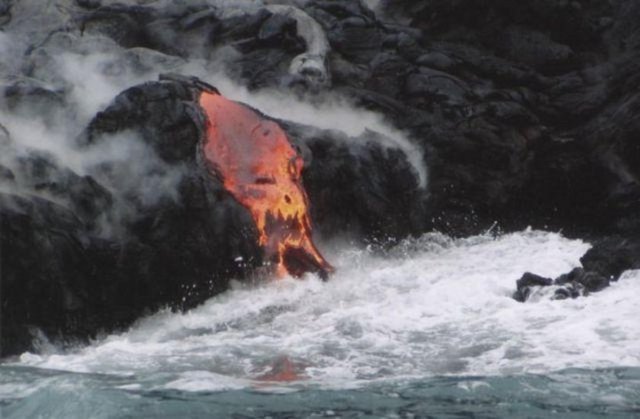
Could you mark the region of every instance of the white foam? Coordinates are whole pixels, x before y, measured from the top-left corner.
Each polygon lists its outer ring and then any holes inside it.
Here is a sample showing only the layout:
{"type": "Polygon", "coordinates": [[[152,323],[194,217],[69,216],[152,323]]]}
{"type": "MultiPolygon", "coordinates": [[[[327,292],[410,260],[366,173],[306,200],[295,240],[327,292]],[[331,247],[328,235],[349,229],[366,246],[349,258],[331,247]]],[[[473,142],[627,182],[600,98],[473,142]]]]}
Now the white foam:
{"type": "Polygon", "coordinates": [[[119,374],[170,373],[167,387],[198,391],[240,387],[268,372],[274,361],[286,355],[307,378],[302,384],[345,388],[372,381],[441,375],[496,375],[531,372],[542,373],[573,367],[640,366],[640,307],[634,297],[640,293],[640,271],[627,272],[619,282],[591,297],[561,301],[547,300],[521,304],[510,298],[517,280],[525,270],[552,277],[574,268],[590,245],[551,233],[528,231],[496,238],[478,237],[456,241],[433,233],[382,256],[351,248],[327,249],[331,260],[339,269],[327,284],[310,275],[304,280],[287,279],[252,288],[238,287],[185,314],[162,312],[138,322],[129,332],[111,337],[71,354],[21,358],[23,364],[82,372],[119,374]]]}
{"type": "Polygon", "coordinates": [[[246,380],[235,380],[231,379],[227,376],[216,374],[206,371],[189,371],[182,374],[176,379],[166,384],[163,388],[197,392],[206,391],[211,392],[246,388],[250,383],[246,380]]]}

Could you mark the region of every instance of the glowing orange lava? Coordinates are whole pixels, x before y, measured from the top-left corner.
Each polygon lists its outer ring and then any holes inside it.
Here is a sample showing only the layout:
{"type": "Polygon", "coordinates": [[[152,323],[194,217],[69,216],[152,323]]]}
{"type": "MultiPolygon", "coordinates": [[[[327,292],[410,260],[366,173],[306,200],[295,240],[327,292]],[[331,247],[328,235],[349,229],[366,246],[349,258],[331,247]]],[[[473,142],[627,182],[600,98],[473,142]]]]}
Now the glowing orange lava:
{"type": "Polygon", "coordinates": [[[308,200],[301,182],[303,161],[291,144],[282,128],[275,122],[265,119],[248,107],[211,92],[202,92],[199,103],[207,115],[206,139],[204,147],[205,156],[211,167],[221,179],[226,190],[251,213],[259,232],[259,243],[265,250],[267,258],[276,264],[276,273],[281,276],[287,273],[298,276],[307,271],[315,271],[325,274],[334,270],[321,255],[311,240],[311,225],[308,213],[308,200]]]}
{"type": "Polygon", "coordinates": [[[293,363],[287,356],[275,360],[271,366],[271,371],[257,378],[258,381],[283,382],[290,382],[304,380],[306,377],[301,370],[301,367],[293,363]]]}

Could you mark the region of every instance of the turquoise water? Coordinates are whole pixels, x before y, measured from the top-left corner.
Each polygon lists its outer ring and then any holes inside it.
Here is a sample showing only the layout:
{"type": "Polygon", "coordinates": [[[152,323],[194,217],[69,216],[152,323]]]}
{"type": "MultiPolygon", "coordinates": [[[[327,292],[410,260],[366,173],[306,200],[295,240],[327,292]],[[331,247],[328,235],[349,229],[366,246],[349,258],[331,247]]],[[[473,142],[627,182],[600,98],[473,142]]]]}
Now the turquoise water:
{"type": "Polygon", "coordinates": [[[197,392],[157,389],[163,380],[161,375],[154,377],[123,377],[95,374],[66,373],[27,367],[0,367],[0,386],[22,387],[26,395],[15,394],[15,398],[5,398],[2,402],[3,418],[72,418],[161,417],[308,418],[319,417],[367,418],[470,417],[542,418],[553,416],[565,418],[626,417],[631,418],[640,416],[640,368],[626,368],[598,370],[568,370],[546,375],[525,375],[509,377],[437,377],[410,382],[370,384],[358,389],[325,390],[293,385],[280,388],[269,387],[215,392],[201,391],[197,392]]]}
{"type": "Polygon", "coordinates": [[[527,231],[498,237],[482,236],[456,240],[435,233],[403,243],[385,254],[335,243],[322,249],[338,270],[328,283],[310,275],[302,280],[286,279],[249,287],[238,285],[185,314],[162,311],[139,321],[127,331],[102,337],[89,345],[63,350],[41,340],[38,353],[26,353],[0,363],[0,398],[2,418],[231,417],[235,418],[360,417],[410,418],[415,417],[640,417],[640,271],[630,271],[610,287],[589,297],[562,301],[551,300],[552,291],[539,289],[527,303],[516,303],[511,297],[517,280],[525,270],[552,277],[576,267],[589,244],[546,232],[527,231]]]}

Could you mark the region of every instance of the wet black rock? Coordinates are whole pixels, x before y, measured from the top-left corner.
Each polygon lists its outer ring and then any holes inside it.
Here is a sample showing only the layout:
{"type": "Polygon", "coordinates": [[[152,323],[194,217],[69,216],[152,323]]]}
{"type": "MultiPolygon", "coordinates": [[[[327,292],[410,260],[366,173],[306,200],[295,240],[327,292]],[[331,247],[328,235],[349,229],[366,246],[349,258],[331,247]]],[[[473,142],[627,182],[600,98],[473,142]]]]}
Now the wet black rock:
{"type": "MultiPolygon", "coordinates": [[[[424,229],[425,190],[419,186],[419,174],[409,162],[406,153],[396,146],[383,145],[390,140],[375,132],[367,131],[355,139],[337,131],[323,130],[286,121],[275,121],[282,125],[292,141],[299,149],[305,159],[304,184],[311,202],[312,218],[322,236],[329,237],[337,232],[366,240],[403,237],[424,229]]],[[[118,133],[126,133],[140,139],[151,147],[166,164],[173,165],[188,165],[187,171],[196,171],[203,179],[207,179],[207,171],[196,150],[202,141],[204,117],[197,103],[197,97],[202,90],[215,89],[196,79],[173,75],[164,75],[159,83],[148,83],[128,89],[116,98],[111,106],[97,115],[79,141],[85,146],[94,145],[101,141],[107,141],[118,133]]],[[[203,180],[216,195],[222,194],[220,184],[214,179],[203,180]]],[[[160,211],[161,208],[139,208],[138,212],[160,211]]],[[[195,198],[181,196],[180,200],[190,202],[195,198]]],[[[104,171],[104,166],[97,169],[104,171]]]]}
{"type": "MultiPolygon", "coordinates": [[[[69,339],[87,339],[102,330],[108,331],[126,326],[142,315],[163,307],[188,308],[225,289],[231,278],[243,278],[262,262],[250,214],[234,200],[216,190],[214,181],[195,165],[200,124],[189,118],[199,115],[188,111],[192,98],[189,88],[178,83],[157,83],[152,86],[131,89],[116,99],[113,105],[97,115],[79,141],[87,153],[114,138],[112,134],[122,130],[126,142],[148,141],[150,146],[138,161],[103,158],[89,170],[91,175],[80,176],[59,164],[51,155],[31,151],[14,160],[14,170],[20,181],[16,194],[3,194],[0,202],[2,271],[1,291],[3,323],[1,353],[5,355],[28,349],[33,331],[37,330],[49,339],[62,343],[69,339]],[[144,165],[139,177],[123,177],[129,166],[144,165]],[[176,185],[151,181],[176,172],[176,185]],[[155,151],[161,164],[145,165],[155,151]],[[172,170],[178,163],[183,170],[172,170]]],[[[134,148],[122,148],[130,153],[134,148]]]]}
{"type": "MultiPolygon", "coordinates": [[[[101,54],[107,72],[149,80],[149,73],[183,64],[189,59],[203,60],[205,70],[225,71],[234,81],[251,89],[290,89],[314,101],[332,92],[378,114],[408,134],[429,169],[429,187],[420,189],[405,155],[395,148],[381,147],[372,132],[355,139],[343,134],[280,121],[305,157],[304,180],[318,232],[327,237],[340,232],[369,241],[394,239],[435,229],[458,237],[480,233],[496,223],[503,232],[530,227],[557,231],[595,243],[582,260],[582,267],[546,285],[527,274],[517,288],[523,301],[534,286],[555,287],[555,299],[597,292],[628,269],[638,269],[640,226],[640,2],[630,1],[576,1],[544,0],[529,2],[469,0],[383,1],[378,17],[360,1],[299,1],[298,11],[321,26],[313,40],[328,41],[326,56],[315,57],[327,73],[319,85],[293,83],[292,61],[311,47],[294,15],[256,4],[213,6],[208,2],[179,2],[55,0],[56,7],[44,8],[38,0],[0,0],[0,28],[15,59],[0,62],[0,110],[55,121],[55,113],[82,114],[71,104],[74,90],[56,66],[67,51],[85,60],[93,53],[101,54]]],[[[130,143],[128,160],[112,156],[80,173],[65,167],[52,156],[37,152],[22,160],[0,161],[0,183],[23,190],[2,199],[2,253],[32,248],[32,256],[4,258],[3,275],[19,275],[26,283],[2,290],[3,316],[12,316],[11,339],[3,331],[3,353],[13,353],[26,345],[29,326],[41,327],[47,337],[83,336],[128,323],[143,312],[167,305],[186,308],[225,288],[230,277],[246,277],[261,261],[250,216],[207,175],[194,151],[202,134],[202,115],[194,102],[199,91],[209,88],[194,79],[173,79],[139,85],[126,91],[93,120],[78,141],[87,150],[102,152],[115,142],[130,143]],[[36,261],[52,261],[51,271],[36,270],[36,261]],[[74,323],[72,312],[89,320],[86,327],[74,323]],[[50,322],[39,305],[52,309],[50,322]]],[[[0,145],[10,146],[9,136],[0,128],[0,145]]]]}
{"type": "Polygon", "coordinates": [[[289,122],[281,121],[291,139],[301,150],[306,161],[303,182],[310,200],[312,219],[322,237],[332,237],[338,234],[352,239],[373,242],[393,241],[424,230],[424,217],[426,201],[425,189],[419,185],[419,174],[409,162],[406,153],[400,148],[383,144],[390,140],[378,133],[366,131],[357,138],[350,137],[338,131],[322,130],[289,122]]]}
{"type": "Polygon", "coordinates": [[[526,272],[520,279],[516,281],[517,290],[514,294],[513,298],[517,301],[522,302],[526,301],[529,296],[531,292],[531,287],[550,286],[553,282],[552,278],[547,278],[536,275],[529,272],[526,272]]]}
{"type": "Polygon", "coordinates": [[[624,271],[632,269],[640,269],[640,237],[624,237],[618,236],[605,238],[596,242],[592,248],[581,258],[581,262],[586,270],[597,272],[605,277],[616,281],[624,271]]]}
{"type": "Polygon", "coordinates": [[[574,268],[571,272],[562,275],[554,280],[553,284],[561,286],[555,290],[554,299],[576,298],[580,296],[586,296],[593,292],[597,292],[602,290],[610,285],[610,279],[598,272],[590,271],[586,271],[582,268],[574,268]]]}
{"type": "Polygon", "coordinates": [[[531,273],[526,273],[516,283],[517,290],[512,297],[516,300],[522,302],[526,301],[532,293],[534,289],[542,287],[554,287],[554,299],[574,298],[601,291],[620,278],[625,271],[635,269],[640,269],[640,240],[636,238],[625,238],[619,237],[609,237],[598,240],[594,245],[581,259],[582,267],[578,267],[565,274],[561,275],[555,279],[543,278],[531,273]]]}
{"type": "MultiPolygon", "coordinates": [[[[420,33],[405,32],[422,53],[406,55],[397,45],[384,51],[388,61],[401,58],[409,60],[402,73],[390,66],[387,74],[378,70],[376,77],[397,77],[405,80],[406,90],[396,94],[388,86],[377,88],[374,83],[365,84],[367,89],[376,91],[376,110],[392,115],[393,120],[411,131],[424,148],[431,175],[430,210],[434,228],[456,235],[482,231],[496,221],[505,230],[521,229],[529,225],[539,228],[560,229],[572,236],[619,234],[638,234],[639,179],[637,142],[631,139],[638,131],[636,105],[639,97],[634,87],[640,55],[630,44],[639,22],[633,19],[640,10],[636,3],[599,1],[579,2],[542,1],[525,4],[506,1],[485,2],[476,0],[468,2],[430,1],[386,1],[386,11],[420,33]],[[391,111],[377,104],[401,102],[412,111],[421,110],[424,114],[391,111]]],[[[399,29],[385,26],[387,33],[399,29]]]]}
{"type": "MultiPolygon", "coordinates": [[[[3,194],[0,206],[2,225],[2,296],[3,318],[9,326],[2,328],[2,352],[3,356],[27,349],[35,331],[58,343],[95,336],[98,331],[124,327],[143,314],[167,306],[179,309],[190,308],[226,288],[231,278],[242,279],[251,276],[263,263],[251,214],[224,189],[202,159],[204,115],[198,104],[199,93],[216,89],[194,78],[167,74],[159,80],[128,88],[92,120],[77,141],[83,153],[101,152],[117,140],[126,157],[103,155],[94,165],[87,166],[88,175],[80,176],[46,153],[31,151],[13,161],[24,195],[3,194]]],[[[307,161],[303,180],[312,204],[312,215],[319,232],[328,237],[337,234],[365,240],[402,237],[421,229],[421,194],[416,173],[401,150],[381,145],[379,135],[370,131],[357,140],[340,133],[280,121],[307,161]]],[[[3,177],[11,178],[14,172],[3,170],[3,177]]]]}
{"type": "MultiPolygon", "coordinates": [[[[90,269],[87,264],[95,263],[83,253],[84,244],[81,239],[82,225],[74,214],[62,207],[44,199],[23,197],[2,193],[0,197],[0,251],[2,255],[2,280],[0,284],[2,295],[2,306],[1,355],[6,355],[23,351],[31,347],[33,329],[40,328],[51,337],[73,336],[77,330],[68,330],[84,326],[84,316],[74,317],[81,305],[83,294],[91,288],[85,275],[90,269]]],[[[86,327],[91,328],[95,326],[87,322],[86,327]]]]}
{"type": "Polygon", "coordinates": [[[43,83],[38,82],[37,80],[25,78],[18,78],[0,86],[0,91],[4,98],[1,103],[9,111],[30,111],[35,114],[44,107],[56,107],[63,106],[64,102],[64,97],[62,92],[57,92],[50,89],[43,83]]]}

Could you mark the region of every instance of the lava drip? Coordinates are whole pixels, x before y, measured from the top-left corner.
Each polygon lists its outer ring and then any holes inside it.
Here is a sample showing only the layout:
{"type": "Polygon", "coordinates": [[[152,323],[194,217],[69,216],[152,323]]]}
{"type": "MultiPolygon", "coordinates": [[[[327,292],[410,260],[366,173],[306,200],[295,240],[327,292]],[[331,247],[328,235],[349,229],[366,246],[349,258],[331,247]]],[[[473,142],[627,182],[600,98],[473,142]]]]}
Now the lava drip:
{"type": "Polygon", "coordinates": [[[308,199],[300,179],[304,164],[303,160],[291,144],[282,128],[275,122],[264,118],[247,106],[231,101],[214,92],[202,92],[199,102],[207,117],[204,153],[210,168],[223,183],[225,189],[239,202],[250,211],[259,232],[259,243],[264,249],[266,258],[276,265],[276,272],[280,277],[288,273],[297,277],[306,272],[317,272],[324,277],[334,269],[321,255],[311,239],[312,231],[308,207],[308,199]]]}

